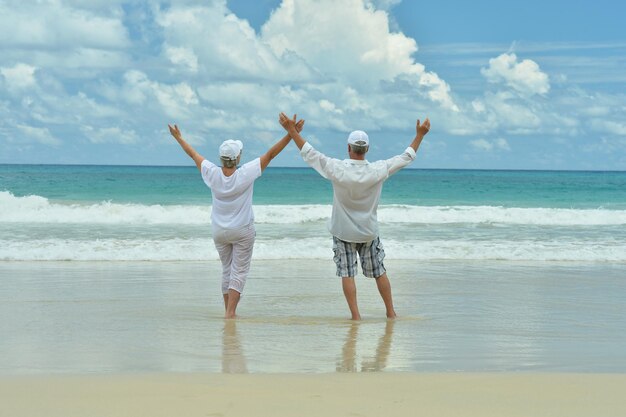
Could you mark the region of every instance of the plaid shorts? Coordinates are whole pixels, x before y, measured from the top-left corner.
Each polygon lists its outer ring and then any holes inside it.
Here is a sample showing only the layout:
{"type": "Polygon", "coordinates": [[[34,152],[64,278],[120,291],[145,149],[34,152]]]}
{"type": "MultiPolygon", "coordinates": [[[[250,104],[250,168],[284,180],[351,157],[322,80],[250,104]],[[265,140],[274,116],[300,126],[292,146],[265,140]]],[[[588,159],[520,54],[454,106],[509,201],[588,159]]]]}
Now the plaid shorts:
{"type": "Polygon", "coordinates": [[[356,276],[357,268],[357,252],[359,255],[363,274],[367,277],[374,278],[378,278],[386,272],[383,262],[385,255],[382,243],[378,237],[372,241],[364,243],[359,243],[347,242],[333,236],[333,247],[334,257],[333,259],[337,266],[337,276],[344,277],[352,277],[356,276]]]}

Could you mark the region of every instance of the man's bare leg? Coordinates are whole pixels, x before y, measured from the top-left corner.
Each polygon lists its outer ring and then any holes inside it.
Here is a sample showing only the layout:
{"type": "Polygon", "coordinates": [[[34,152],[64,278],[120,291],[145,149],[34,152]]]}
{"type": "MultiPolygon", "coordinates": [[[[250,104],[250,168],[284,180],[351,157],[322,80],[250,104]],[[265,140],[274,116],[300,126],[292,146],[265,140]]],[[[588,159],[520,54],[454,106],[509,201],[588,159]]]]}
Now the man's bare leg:
{"type": "Polygon", "coordinates": [[[226,308],[225,319],[232,319],[236,317],[236,310],[238,303],[240,299],[240,293],[233,289],[229,289],[229,294],[228,292],[227,298],[228,302],[226,308]]]}
{"type": "Polygon", "coordinates": [[[343,291],[351,313],[351,320],[362,320],[358,309],[357,300],[357,294],[355,282],[353,277],[342,277],[342,283],[343,291]]]}
{"type": "Polygon", "coordinates": [[[396,314],[393,305],[391,289],[390,283],[385,272],[384,274],[376,278],[376,283],[380,294],[384,302],[386,310],[386,316],[389,318],[395,318],[396,314]]]}
{"type": "Polygon", "coordinates": [[[223,295],[224,303],[225,311],[225,313],[228,307],[228,293],[224,294],[223,295]]]}

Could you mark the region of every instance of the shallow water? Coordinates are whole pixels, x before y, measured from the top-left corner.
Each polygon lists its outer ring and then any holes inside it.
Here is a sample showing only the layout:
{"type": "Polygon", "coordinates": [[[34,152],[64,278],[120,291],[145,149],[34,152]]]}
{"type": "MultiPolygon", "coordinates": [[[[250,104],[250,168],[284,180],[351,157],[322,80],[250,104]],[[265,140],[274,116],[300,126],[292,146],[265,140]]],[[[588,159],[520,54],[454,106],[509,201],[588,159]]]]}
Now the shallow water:
{"type": "Polygon", "coordinates": [[[362,323],[347,321],[347,309],[331,259],[324,261],[299,260],[277,261],[255,261],[239,309],[240,318],[234,321],[222,320],[223,307],[219,286],[219,264],[215,262],[0,262],[0,374],[179,372],[208,372],[301,373],[391,371],[519,371],[626,372],[626,264],[611,264],[491,262],[421,262],[393,260],[386,262],[400,319],[388,321],[372,280],[357,277],[362,323]]]}

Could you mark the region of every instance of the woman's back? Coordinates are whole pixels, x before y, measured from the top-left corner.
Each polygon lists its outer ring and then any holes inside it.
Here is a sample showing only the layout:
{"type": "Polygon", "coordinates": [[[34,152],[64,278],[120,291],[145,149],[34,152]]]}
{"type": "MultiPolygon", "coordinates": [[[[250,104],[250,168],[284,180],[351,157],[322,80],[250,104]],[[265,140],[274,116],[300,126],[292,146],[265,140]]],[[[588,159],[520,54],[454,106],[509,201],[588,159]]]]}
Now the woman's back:
{"type": "Polygon", "coordinates": [[[240,167],[230,176],[223,175],[222,168],[205,159],[202,163],[201,171],[204,182],[211,188],[213,199],[213,204],[211,217],[213,225],[223,229],[232,229],[245,226],[253,222],[254,218],[252,207],[254,181],[262,175],[260,159],[256,158],[240,167]]]}

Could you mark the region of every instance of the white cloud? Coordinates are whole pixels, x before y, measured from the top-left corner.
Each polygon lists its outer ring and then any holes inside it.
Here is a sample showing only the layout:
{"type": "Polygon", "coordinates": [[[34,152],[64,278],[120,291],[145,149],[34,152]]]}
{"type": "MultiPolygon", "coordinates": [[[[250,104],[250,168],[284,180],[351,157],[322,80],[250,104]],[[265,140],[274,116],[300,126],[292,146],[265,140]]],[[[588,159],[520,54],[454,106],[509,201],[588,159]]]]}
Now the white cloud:
{"type": "Polygon", "coordinates": [[[91,143],[110,143],[133,144],[137,143],[139,140],[137,133],[133,130],[123,130],[118,127],[105,127],[101,128],[90,126],[83,126],[81,130],[91,143]]]}
{"type": "Polygon", "coordinates": [[[55,123],[60,124],[74,123],[78,126],[96,120],[118,120],[123,117],[128,117],[129,113],[125,109],[121,108],[113,103],[104,103],[99,101],[83,92],[79,91],[76,95],[70,95],[63,92],[56,95],[43,95],[41,98],[42,103],[50,114],[57,115],[55,123]]]}
{"type": "Polygon", "coordinates": [[[497,138],[490,141],[486,139],[483,138],[479,139],[470,141],[470,145],[476,149],[484,151],[490,152],[494,150],[499,150],[510,151],[511,149],[506,139],[502,138],[497,138]]]}
{"type": "MultiPolygon", "coordinates": [[[[271,85],[265,85],[252,82],[232,82],[228,83],[208,83],[198,87],[198,95],[204,104],[216,108],[230,109],[236,112],[243,112],[252,109],[257,109],[270,108],[281,105],[281,97],[286,89],[276,89],[276,87],[271,85]]],[[[296,95],[292,95],[292,99],[297,99],[296,95]]]]}
{"type": "Polygon", "coordinates": [[[478,140],[474,140],[470,141],[470,144],[475,148],[481,150],[487,151],[491,151],[493,148],[493,144],[490,142],[484,139],[476,139],[478,140]]]}
{"type": "Polygon", "coordinates": [[[187,120],[192,113],[193,107],[199,104],[197,95],[190,85],[184,82],[173,84],[166,84],[150,80],[146,74],[140,71],[132,70],[125,73],[124,78],[126,82],[122,95],[130,103],[136,105],[148,104],[150,106],[154,105],[153,101],[146,102],[148,98],[154,98],[159,105],[158,109],[167,116],[177,120],[187,120]]]}
{"type": "Polygon", "coordinates": [[[0,44],[4,47],[46,48],[51,47],[58,49],[77,47],[108,49],[117,49],[129,46],[128,32],[119,18],[96,15],[88,11],[82,10],[67,6],[58,1],[45,1],[31,2],[10,1],[0,3],[0,44]]]}
{"type": "Polygon", "coordinates": [[[264,41],[258,38],[254,30],[245,19],[240,19],[229,11],[225,1],[214,1],[207,5],[199,6],[175,5],[169,9],[158,11],[157,22],[161,27],[166,40],[165,48],[186,48],[188,54],[193,53],[197,58],[198,65],[206,75],[217,81],[236,79],[261,80],[265,79],[283,82],[297,80],[301,82],[309,80],[315,75],[298,57],[290,56],[279,59],[264,41]]]}
{"type": "Polygon", "coordinates": [[[173,117],[180,117],[180,115],[184,113],[185,107],[199,103],[196,95],[192,88],[187,83],[180,83],[173,85],[168,85],[153,83],[153,90],[158,100],[161,104],[167,114],[173,117]]]}
{"type": "Polygon", "coordinates": [[[116,50],[110,50],[91,48],[78,47],[61,53],[37,53],[36,60],[40,65],[66,72],[66,76],[70,76],[78,78],[91,78],[93,75],[92,69],[101,69],[115,71],[131,65],[131,61],[127,53],[116,50]],[[65,71],[69,69],[74,70],[70,73],[65,71]]]}
{"type": "Polygon", "coordinates": [[[518,92],[522,94],[534,95],[535,94],[546,94],[550,89],[548,75],[541,71],[538,64],[532,60],[526,59],[518,62],[517,56],[513,53],[509,54],[505,53],[497,57],[489,60],[489,68],[481,68],[481,72],[489,82],[497,84],[504,83],[518,92]]]}
{"type": "Polygon", "coordinates": [[[323,99],[319,101],[319,106],[324,110],[330,113],[342,114],[343,112],[342,110],[337,108],[334,103],[331,102],[325,99],[323,99]]]}
{"type": "Polygon", "coordinates": [[[390,33],[387,14],[383,11],[366,8],[362,0],[347,0],[340,2],[325,0],[314,2],[297,2],[293,0],[284,0],[261,29],[262,39],[269,44],[274,52],[280,57],[290,53],[296,53],[328,77],[365,81],[391,80],[401,74],[414,71],[411,55],[417,51],[416,41],[399,33],[390,33]],[[325,30],[318,30],[323,26],[325,30]]]}
{"type": "Polygon", "coordinates": [[[21,89],[30,87],[36,85],[35,75],[36,67],[23,63],[19,63],[12,67],[0,67],[0,73],[4,78],[8,89],[21,89]]]}
{"type": "Polygon", "coordinates": [[[477,99],[474,99],[471,104],[473,109],[476,113],[484,113],[486,109],[485,106],[485,105],[481,100],[477,99]]]}
{"type": "Polygon", "coordinates": [[[122,95],[126,101],[133,105],[142,105],[146,100],[146,96],[147,92],[150,88],[150,82],[146,74],[137,70],[130,70],[125,73],[123,77],[126,84],[122,88],[122,95]]]}
{"type": "MultiPolygon", "coordinates": [[[[581,149],[586,153],[604,154],[605,155],[617,156],[622,153],[621,161],[626,161],[626,151],[626,137],[611,138],[611,139],[604,137],[599,140],[587,143],[584,144],[581,149]]],[[[621,167],[625,166],[623,162],[618,165],[621,171],[621,167]]],[[[602,165],[603,170],[607,168],[602,165]]]]}
{"type": "Polygon", "coordinates": [[[608,116],[611,114],[612,110],[610,107],[606,106],[588,106],[590,107],[582,108],[580,112],[580,113],[587,116],[596,117],[601,117],[608,116]]]}
{"type": "Polygon", "coordinates": [[[389,10],[398,4],[403,0],[367,0],[366,5],[373,7],[377,9],[385,10],[389,10]]]}
{"type": "Polygon", "coordinates": [[[194,52],[190,48],[180,47],[173,47],[165,46],[165,52],[168,59],[174,64],[179,65],[186,68],[190,71],[194,73],[198,72],[198,59],[194,52]]]}
{"type": "Polygon", "coordinates": [[[509,151],[511,150],[510,146],[506,139],[502,138],[499,138],[494,140],[494,146],[499,149],[509,151]]]}
{"type": "Polygon", "coordinates": [[[128,65],[131,58],[128,49],[131,45],[129,33],[123,22],[124,14],[122,8],[117,5],[110,5],[106,8],[78,7],[91,2],[71,2],[55,0],[21,1],[15,0],[0,1],[0,46],[2,53],[0,64],[21,62],[35,67],[43,72],[60,74],[63,79],[94,77],[93,69],[118,69],[128,65]]]}
{"type": "MultiPolygon", "coordinates": [[[[62,0],[63,4],[80,9],[88,10],[92,12],[96,12],[102,14],[111,14],[117,16],[123,14],[121,7],[124,3],[128,4],[128,0],[91,0],[87,1],[83,0],[62,0]]],[[[48,2],[54,2],[57,0],[48,0],[48,2]]]]}
{"type": "Polygon", "coordinates": [[[499,92],[495,94],[489,93],[485,94],[483,99],[489,114],[487,117],[490,122],[492,128],[502,128],[509,132],[514,131],[531,131],[540,128],[542,125],[540,116],[542,113],[540,104],[530,103],[518,100],[516,96],[508,92],[499,92]]]}
{"type": "Polygon", "coordinates": [[[278,112],[283,111],[290,113],[298,112],[308,120],[315,120],[315,127],[347,130],[346,124],[338,116],[351,112],[347,117],[354,117],[353,111],[359,113],[365,109],[358,105],[358,99],[353,96],[354,92],[339,85],[323,86],[314,85],[297,88],[289,86],[278,86],[262,84],[233,82],[235,83],[208,84],[198,88],[198,93],[202,104],[210,106],[203,114],[204,125],[213,129],[217,128],[235,131],[252,128],[256,129],[273,130],[280,127],[277,122],[278,112]],[[325,97],[337,97],[342,105],[334,103],[325,97]],[[349,109],[344,112],[343,108],[349,109]]]}
{"type": "Polygon", "coordinates": [[[48,128],[33,127],[28,125],[19,124],[15,126],[21,136],[13,139],[17,142],[25,141],[32,141],[40,143],[46,145],[60,145],[61,141],[52,135],[48,128]]]}
{"type": "Polygon", "coordinates": [[[406,81],[416,90],[445,108],[456,111],[458,108],[450,95],[450,86],[433,72],[426,72],[423,65],[416,62],[412,56],[417,50],[416,42],[402,33],[390,31],[389,17],[387,12],[370,7],[362,0],[347,0],[339,2],[331,0],[323,0],[315,2],[297,2],[293,0],[284,0],[261,29],[262,40],[269,44],[275,54],[281,58],[295,54],[301,57],[324,78],[354,86],[359,90],[376,88],[383,81],[392,82],[398,80],[406,81]]]}
{"type": "Polygon", "coordinates": [[[592,126],[598,131],[614,135],[622,136],[626,136],[626,123],[609,120],[600,120],[596,119],[591,122],[592,126]]]}

